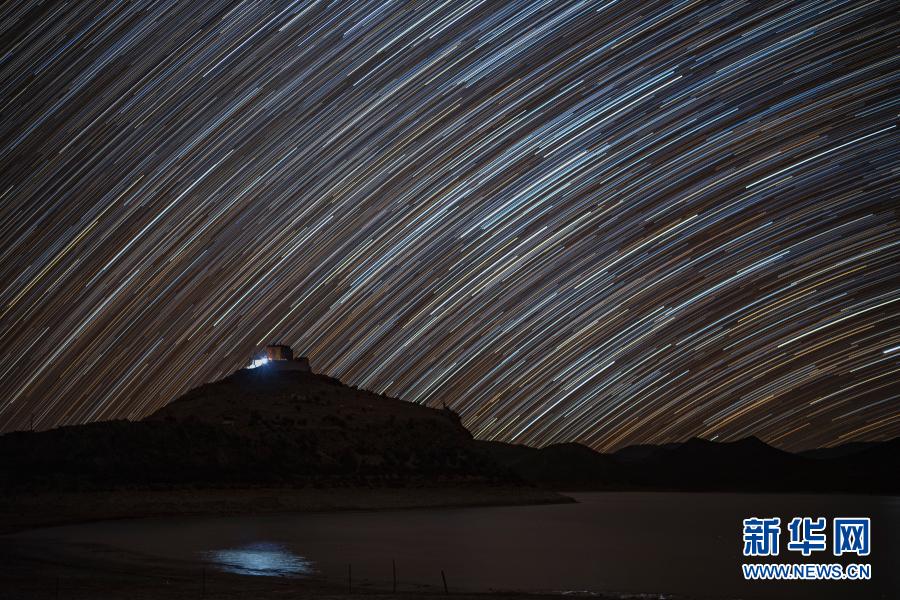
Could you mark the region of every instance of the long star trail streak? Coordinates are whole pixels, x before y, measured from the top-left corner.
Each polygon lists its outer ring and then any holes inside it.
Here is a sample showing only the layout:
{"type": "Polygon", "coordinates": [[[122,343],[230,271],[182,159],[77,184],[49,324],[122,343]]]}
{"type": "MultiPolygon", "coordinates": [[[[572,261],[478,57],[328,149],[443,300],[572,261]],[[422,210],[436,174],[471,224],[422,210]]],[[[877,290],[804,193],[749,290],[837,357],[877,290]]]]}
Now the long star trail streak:
{"type": "Polygon", "coordinates": [[[0,352],[0,430],[144,416],[187,389],[240,368],[263,343],[282,342],[309,356],[315,369],[356,385],[434,406],[447,402],[478,437],[539,445],[574,440],[601,449],[703,436],[726,441],[752,434],[789,449],[900,435],[900,240],[897,225],[900,57],[896,50],[897,13],[892,2],[428,2],[6,2],[0,9],[0,352]]]}

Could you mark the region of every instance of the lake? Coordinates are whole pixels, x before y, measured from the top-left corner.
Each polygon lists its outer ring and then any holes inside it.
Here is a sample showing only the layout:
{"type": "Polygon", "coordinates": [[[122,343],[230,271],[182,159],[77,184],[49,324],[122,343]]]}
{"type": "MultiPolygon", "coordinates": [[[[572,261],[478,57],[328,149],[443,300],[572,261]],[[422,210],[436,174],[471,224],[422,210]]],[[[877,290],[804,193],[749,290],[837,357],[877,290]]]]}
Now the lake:
{"type": "Polygon", "coordinates": [[[441,570],[451,591],[520,590],[538,592],[644,592],[719,597],[768,598],[899,598],[900,497],[868,496],[674,493],[575,493],[578,504],[262,515],[256,516],[163,518],[91,523],[34,530],[11,536],[58,545],[97,544],[154,557],[208,563],[208,568],[249,576],[304,577],[346,582],[350,564],[354,583],[391,589],[393,563],[396,567],[401,589],[442,589],[441,570]],[[781,555],[773,559],[745,559],[749,562],[871,563],[871,581],[811,582],[807,581],[775,582],[744,581],[742,574],[742,519],[774,515],[782,519],[781,555]],[[869,558],[832,557],[830,526],[833,517],[871,517],[872,549],[869,558]],[[804,559],[800,553],[786,551],[787,523],[794,516],[828,517],[829,549],[804,559]]]}

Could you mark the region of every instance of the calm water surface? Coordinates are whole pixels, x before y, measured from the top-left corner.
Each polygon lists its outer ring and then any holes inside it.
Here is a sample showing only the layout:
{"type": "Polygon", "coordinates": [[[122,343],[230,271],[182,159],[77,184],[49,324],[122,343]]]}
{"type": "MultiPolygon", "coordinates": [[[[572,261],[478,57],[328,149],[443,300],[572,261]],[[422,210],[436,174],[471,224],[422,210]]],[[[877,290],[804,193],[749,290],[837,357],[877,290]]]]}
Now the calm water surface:
{"type": "Polygon", "coordinates": [[[440,587],[442,569],[452,590],[499,590],[670,593],[704,597],[781,598],[900,598],[900,497],[652,493],[571,493],[580,503],[567,505],[268,515],[260,516],[167,518],[85,524],[30,531],[19,536],[62,544],[100,544],[171,559],[202,561],[219,570],[251,576],[315,577],[344,582],[351,563],[354,582],[390,587],[393,559],[403,588],[440,587]],[[780,516],[783,524],[781,555],[770,562],[871,562],[874,579],[867,582],[745,582],[741,576],[742,519],[751,516],[780,516]],[[868,558],[849,561],[833,557],[828,549],[804,560],[800,553],[786,552],[786,524],[793,516],[843,516],[867,516],[872,518],[872,553],[868,558]]]}

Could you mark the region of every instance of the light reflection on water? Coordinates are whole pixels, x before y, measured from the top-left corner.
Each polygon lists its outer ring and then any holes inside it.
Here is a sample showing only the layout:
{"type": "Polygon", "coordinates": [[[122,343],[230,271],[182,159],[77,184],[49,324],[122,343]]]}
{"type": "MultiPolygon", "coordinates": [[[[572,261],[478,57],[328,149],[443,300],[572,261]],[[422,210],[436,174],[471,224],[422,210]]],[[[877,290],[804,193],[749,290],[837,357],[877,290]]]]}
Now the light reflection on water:
{"type": "Polygon", "coordinates": [[[214,550],[204,553],[205,558],[212,563],[221,571],[243,575],[266,576],[300,576],[312,574],[315,570],[313,562],[292,553],[279,544],[262,542],[231,549],[214,550]]]}

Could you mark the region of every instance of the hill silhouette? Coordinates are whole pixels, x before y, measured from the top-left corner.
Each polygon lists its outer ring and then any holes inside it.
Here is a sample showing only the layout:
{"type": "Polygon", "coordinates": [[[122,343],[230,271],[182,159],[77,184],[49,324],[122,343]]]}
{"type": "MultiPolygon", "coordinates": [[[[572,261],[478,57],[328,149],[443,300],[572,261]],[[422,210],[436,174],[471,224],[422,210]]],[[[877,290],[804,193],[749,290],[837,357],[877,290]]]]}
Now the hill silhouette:
{"type": "Polygon", "coordinates": [[[281,484],[327,486],[456,483],[522,484],[520,479],[477,448],[456,414],[448,410],[437,410],[346,386],[336,379],[314,373],[260,368],[241,370],[221,380],[194,389],[141,421],[112,421],[60,428],[39,433],[19,432],[0,436],[0,484],[7,488],[91,490],[133,486],[281,484]]]}
{"type": "Polygon", "coordinates": [[[753,437],[726,443],[693,438],[683,443],[631,446],[606,455],[576,443],[555,444],[540,449],[498,442],[475,441],[453,411],[434,409],[347,386],[336,379],[306,371],[263,368],[240,370],[221,380],[195,388],[141,421],[109,421],[36,432],[16,432],[0,436],[0,486],[11,492],[72,491],[279,486],[306,488],[366,488],[481,485],[566,490],[828,491],[876,493],[896,493],[900,438],[882,443],[861,442],[793,454],[776,449],[753,437]]]}

